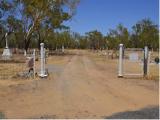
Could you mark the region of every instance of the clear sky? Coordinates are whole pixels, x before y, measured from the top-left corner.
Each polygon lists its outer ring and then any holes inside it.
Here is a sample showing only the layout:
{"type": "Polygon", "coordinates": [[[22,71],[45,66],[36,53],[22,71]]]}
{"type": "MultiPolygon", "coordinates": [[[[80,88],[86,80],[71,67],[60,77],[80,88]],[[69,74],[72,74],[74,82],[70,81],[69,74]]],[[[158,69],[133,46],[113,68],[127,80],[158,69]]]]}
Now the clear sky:
{"type": "Polygon", "coordinates": [[[80,4],[78,6],[76,15],[74,16],[72,20],[65,23],[66,25],[70,26],[71,30],[75,32],[77,32],[83,35],[86,32],[97,29],[105,35],[107,35],[106,34],[110,28],[115,28],[117,24],[121,23],[125,26],[130,30],[131,30],[131,27],[138,21],[144,18],[149,18],[156,24],[158,24],[159,20],[159,0],[80,0],[80,4]]]}

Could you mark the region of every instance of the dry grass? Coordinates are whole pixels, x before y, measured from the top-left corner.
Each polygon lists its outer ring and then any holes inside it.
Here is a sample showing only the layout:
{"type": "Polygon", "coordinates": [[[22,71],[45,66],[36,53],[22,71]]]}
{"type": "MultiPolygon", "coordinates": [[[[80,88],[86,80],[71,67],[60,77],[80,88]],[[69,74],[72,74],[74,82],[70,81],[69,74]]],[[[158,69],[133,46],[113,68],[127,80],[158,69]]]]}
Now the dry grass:
{"type": "MultiPolygon", "coordinates": [[[[28,69],[26,63],[0,63],[0,79],[2,80],[7,78],[10,79],[14,79],[12,78],[18,74],[16,73],[18,73],[29,70],[28,69]]],[[[118,59],[109,59],[107,56],[107,55],[102,54],[101,51],[97,52],[85,51],[82,50],[81,52],[85,52],[85,54],[86,54],[92,58],[95,63],[104,67],[105,69],[105,64],[110,64],[115,68],[113,69],[117,69],[118,65],[118,59]]],[[[56,56],[51,56],[46,59],[48,65],[52,64],[54,65],[58,65],[62,66],[67,64],[69,62],[73,55],[60,56],[56,56]]],[[[128,60],[126,60],[124,66],[126,72],[131,73],[142,73],[143,65],[140,63],[135,62],[131,62],[128,60]]],[[[159,69],[158,65],[154,64],[151,64],[149,68],[149,73],[147,78],[144,79],[154,80],[158,80],[159,78],[159,69]]],[[[36,61],[36,70],[39,71],[40,65],[40,58],[39,61],[36,61]]],[[[20,60],[25,60],[24,57],[20,56],[14,56],[15,59],[20,60]]],[[[49,75],[48,79],[53,79],[54,77],[54,73],[53,73],[49,75]]],[[[72,50],[74,51],[69,50],[66,52],[70,52],[73,54],[76,52],[78,51],[76,50],[72,50]]],[[[153,54],[152,52],[152,56],[157,56],[157,52],[154,52],[153,54]]],[[[40,78],[38,77],[35,78],[37,80],[40,78]]],[[[21,79],[17,79],[18,81],[23,80],[21,79]]],[[[102,51],[103,53],[107,51],[102,51]]],[[[34,78],[29,78],[29,79],[33,79],[34,78]]],[[[106,69],[108,69],[107,67],[106,69]]]]}
{"type": "MultiPolygon", "coordinates": [[[[95,62],[95,63],[100,65],[104,67],[106,63],[107,64],[111,64],[114,68],[115,70],[116,68],[118,73],[118,59],[109,59],[107,55],[102,54],[102,52],[89,52],[87,53],[95,62]]],[[[125,73],[136,74],[143,74],[143,63],[141,61],[137,62],[133,62],[128,59],[125,59],[123,64],[125,73]]],[[[142,79],[151,80],[159,80],[159,65],[158,65],[154,63],[153,63],[149,65],[149,69],[147,77],[146,77],[142,79]]],[[[157,56],[158,54],[157,52],[153,52],[151,57],[152,57],[152,61],[153,61],[153,57],[157,56]]],[[[141,51],[140,53],[138,50],[138,52],[140,56],[141,59],[143,55],[141,51]]],[[[131,54],[131,51],[130,51],[126,53],[128,56],[130,52],[131,54]]]]}
{"type": "MultiPolygon", "coordinates": [[[[25,84],[29,82],[31,82],[35,80],[40,80],[40,77],[38,76],[40,69],[40,58],[39,60],[35,62],[36,69],[36,73],[37,73],[34,79],[33,77],[28,78],[18,77],[17,74],[20,73],[26,72],[30,69],[26,66],[28,65],[25,63],[25,57],[20,55],[21,56],[15,56],[14,54],[14,60],[23,60],[24,62],[22,63],[16,63],[18,62],[14,63],[13,60],[11,63],[1,62],[0,63],[0,85],[5,86],[21,84],[25,84]]],[[[46,59],[47,65],[56,65],[63,66],[67,64],[71,58],[73,56],[67,57],[69,56],[62,56],[54,55],[56,56],[51,56],[46,59]]],[[[49,73],[49,76],[46,78],[45,79],[49,80],[53,80],[55,78],[56,74],[56,73],[51,72],[53,73],[49,73]]]]}
{"type": "Polygon", "coordinates": [[[1,65],[0,70],[0,76],[5,78],[10,77],[10,78],[14,77],[17,73],[25,71],[26,69],[25,70],[26,66],[25,67],[24,63],[0,63],[0,67],[1,65]]]}

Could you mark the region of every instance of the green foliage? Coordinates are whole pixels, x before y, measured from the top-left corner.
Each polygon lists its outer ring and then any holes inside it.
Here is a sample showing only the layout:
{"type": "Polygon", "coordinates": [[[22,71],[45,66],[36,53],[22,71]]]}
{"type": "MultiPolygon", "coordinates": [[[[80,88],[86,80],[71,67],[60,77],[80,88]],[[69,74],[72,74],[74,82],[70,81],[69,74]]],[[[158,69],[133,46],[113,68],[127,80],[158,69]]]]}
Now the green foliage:
{"type": "Polygon", "coordinates": [[[96,30],[93,31],[89,31],[91,32],[86,33],[87,39],[89,43],[89,47],[92,49],[101,49],[105,48],[105,44],[106,46],[105,41],[103,37],[102,33],[96,30]]]}
{"type": "Polygon", "coordinates": [[[85,49],[89,47],[88,44],[89,46],[89,41],[87,41],[86,37],[82,36],[79,40],[79,44],[78,48],[85,49]]]}
{"type": "Polygon", "coordinates": [[[33,39],[36,35],[34,34],[38,34],[39,38],[37,43],[45,41],[44,40],[44,35],[45,37],[49,30],[50,31],[54,32],[55,29],[64,29],[68,28],[63,25],[64,21],[68,20],[72,17],[75,10],[76,6],[79,1],[80,0],[12,0],[8,1],[2,0],[0,3],[0,23],[5,22],[4,26],[1,24],[7,31],[13,31],[17,34],[21,34],[22,32],[22,35],[17,35],[16,38],[22,38],[20,43],[24,43],[20,45],[27,50],[31,43],[33,39]],[[7,12],[6,16],[4,18],[4,13],[5,13],[7,12]],[[67,11],[64,7],[68,8],[67,11]]]}
{"type": "Polygon", "coordinates": [[[153,24],[153,22],[149,19],[144,19],[138,22],[132,27],[133,29],[132,40],[134,48],[135,47],[139,47],[148,46],[149,48],[153,48],[154,49],[159,48],[159,35],[158,26],[153,24]]]}
{"type": "Polygon", "coordinates": [[[3,112],[0,112],[0,119],[5,119],[5,116],[3,112]]]}
{"type": "Polygon", "coordinates": [[[120,23],[114,31],[114,29],[110,29],[110,30],[106,37],[107,42],[109,50],[110,49],[112,49],[117,48],[118,44],[122,43],[126,46],[130,45],[129,44],[129,38],[130,36],[128,31],[126,27],[125,27],[121,24],[120,23]]]}
{"type": "Polygon", "coordinates": [[[159,48],[159,41],[158,36],[159,38],[159,33],[157,25],[154,25],[152,21],[149,19],[144,19],[142,20],[137,22],[132,28],[132,32],[130,34],[128,31],[126,27],[125,27],[121,24],[118,25],[116,29],[111,29],[105,38],[107,40],[107,44],[109,49],[116,49],[120,43],[123,43],[126,47],[143,48],[145,46],[149,46],[147,47],[155,49],[159,48]]]}
{"type": "Polygon", "coordinates": [[[15,32],[8,37],[9,41],[9,47],[16,47],[28,50],[28,47],[40,48],[40,42],[44,42],[46,46],[51,49],[62,48],[63,45],[66,48],[97,49],[95,50],[102,49],[117,49],[119,44],[122,43],[127,47],[142,48],[147,45],[150,48],[156,49],[159,48],[159,31],[158,26],[153,23],[150,19],[144,19],[136,23],[132,28],[130,33],[127,28],[119,23],[115,29],[110,29],[105,37],[102,33],[97,30],[93,30],[88,32],[83,36],[77,33],[70,31],[69,27],[64,25],[63,22],[68,20],[72,18],[75,13],[76,7],[80,0],[0,0],[0,47],[4,47],[5,45],[4,37],[5,33],[10,31],[15,32]]]}

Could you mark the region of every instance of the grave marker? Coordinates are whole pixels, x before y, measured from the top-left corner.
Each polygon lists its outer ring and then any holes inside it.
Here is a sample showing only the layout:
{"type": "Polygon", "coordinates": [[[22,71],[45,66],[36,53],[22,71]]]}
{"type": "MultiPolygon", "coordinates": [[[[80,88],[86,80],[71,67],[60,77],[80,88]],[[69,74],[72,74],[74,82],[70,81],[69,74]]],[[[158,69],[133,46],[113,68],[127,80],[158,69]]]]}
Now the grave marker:
{"type": "Polygon", "coordinates": [[[139,58],[138,55],[138,53],[130,53],[129,56],[129,60],[133,62],[137,62],[139,58]]]}
{"type": "Polygon", "coordinates": [[[6,33],[5,36],[6,47],[5,48],[3,51],[2,57],[5,59],[10,59],[10,58],[12,55],[9,48],[8,47],[8,40],[7,39],[8,33],[6,33]]]}

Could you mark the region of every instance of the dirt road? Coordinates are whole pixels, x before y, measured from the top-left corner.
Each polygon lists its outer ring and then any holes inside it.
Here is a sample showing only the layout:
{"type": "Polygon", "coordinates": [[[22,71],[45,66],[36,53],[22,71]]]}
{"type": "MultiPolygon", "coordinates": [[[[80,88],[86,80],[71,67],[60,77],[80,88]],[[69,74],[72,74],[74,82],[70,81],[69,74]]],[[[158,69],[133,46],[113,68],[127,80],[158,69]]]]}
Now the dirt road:
{"type": "MultiPolygon", "coordinates": [[[[75,55],[71,57],[69,56],[65,58],[68,59],[68,62],[63,68],[58,75],[55,76],[54,79],[47,80],[45,79],[41,80],[37,80],[33,82],[26,84],[22,84],[15,86],[9,86],[7,89],[2,87],[0,97],[0,111],[4,112],[7,118],[101,118],[114,117],[119,112],[123,113],[127,113],[129,111],[140,111],[139,116],[131,114],[130,118],[142,117],[145,118],[157,118],[158,110],[151,114],[149,110],[149,113],[143,113],[142,109],[148,109],[152,108],[152,110],[157,109],[158,103],[158,82],[145,80],[117,78],[117,66],[114,62],[110,63],[106,62],[102,64],[99,64],[94,61],[91,56],[87,55],[84,51],[77,51],[75,55]]],[[[124,118],[123,114],[118,118],[124,118]]],[[[50,73],[55,72],[50,69],[50,73]]]]}

